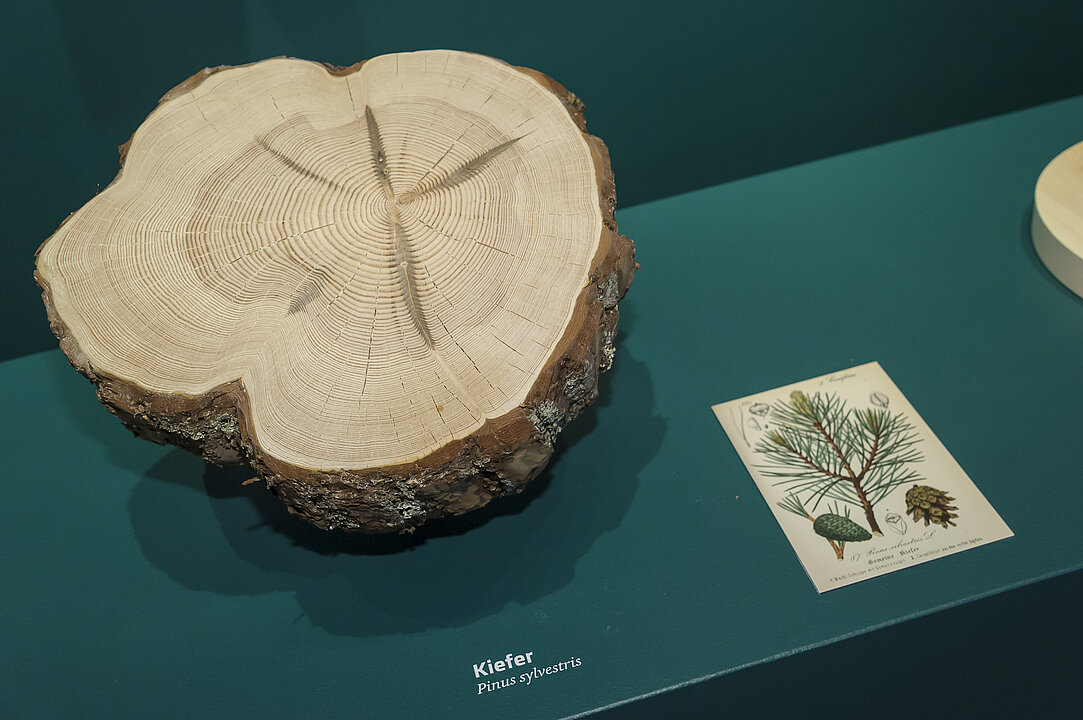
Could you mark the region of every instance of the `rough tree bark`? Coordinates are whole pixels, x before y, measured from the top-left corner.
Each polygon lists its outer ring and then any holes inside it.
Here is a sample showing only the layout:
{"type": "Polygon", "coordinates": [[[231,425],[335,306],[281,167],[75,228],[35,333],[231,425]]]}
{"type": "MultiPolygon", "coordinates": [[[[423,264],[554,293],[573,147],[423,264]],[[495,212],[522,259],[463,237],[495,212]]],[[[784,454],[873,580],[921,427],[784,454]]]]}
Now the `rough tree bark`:
{"type": "Polygon", "coordinates": [[[324,528],[378,532],[409,530],[432,518],[475,510],[497,496],[520,491],[548,463],[558,432],[597,396],[598,373],[611,365],[618,307],[636,269],[633,243],[616,232],[613,178],[605,145],[585,132],[582,103],[546,75],[478,55],[443,50],[382,56],[344,69],[282,58],[246,66],[205,69],[171,91],[121,150],[121,171],[111,185],[73,215],[38,249],[36,273],[52,327],[72,365],[95,384],[101,401],[140,437],[187,448],[218,464],[247,462],[292,512],[324,528]]]}

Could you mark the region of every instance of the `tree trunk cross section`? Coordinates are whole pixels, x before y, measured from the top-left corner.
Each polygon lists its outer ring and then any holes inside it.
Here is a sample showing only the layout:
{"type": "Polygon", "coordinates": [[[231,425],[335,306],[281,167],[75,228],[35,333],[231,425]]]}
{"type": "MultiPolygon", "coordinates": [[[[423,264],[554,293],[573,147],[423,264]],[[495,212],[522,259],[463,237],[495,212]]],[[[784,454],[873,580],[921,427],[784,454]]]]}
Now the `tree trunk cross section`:
{"type": "Polygon", "coordinates": [[[38,251],[36,273],[52,326],[72,364],[96,384],[101,401],[141,438],[181,445],[216,463],[248,462],[291,511],[322,527],[375,532],[410,530],[428,519],[477,509],[498,495],[519,491],[547,464],[558,432],[597,396],[597,375],[611,364],[619,302],[637,269],[632,242],[616,232],[614,186],[606,147],[585,131],[581,102],[564,87],[541,73],[468,52],[428,51],[382,56],[344,69],[284,57],[245,66],[205,69],[170,92],[122,149],[122,170],[111,185],[68,219],[38,251]]]}

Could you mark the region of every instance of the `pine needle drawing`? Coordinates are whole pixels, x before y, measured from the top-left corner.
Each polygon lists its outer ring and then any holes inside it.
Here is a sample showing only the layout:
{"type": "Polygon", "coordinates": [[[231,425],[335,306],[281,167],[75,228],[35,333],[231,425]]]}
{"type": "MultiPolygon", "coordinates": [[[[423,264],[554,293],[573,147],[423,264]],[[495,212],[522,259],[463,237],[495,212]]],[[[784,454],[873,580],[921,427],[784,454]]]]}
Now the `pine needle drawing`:
{"type": "MultiPolygon", "coordinates": [[[[924,459],[917,447],[919,440],[916,430],[904,414],[889,411],[884,407],[861,409],[847,409],[846,402],[833,393],[824,394],[793,391],[788,402],[778,400],[770,408],[774,427],[758,440],[755,450],[766,458],[765,474],[780,479],[775,485],[782,486],[800,506],[801,498],[815,511],[820,502],[826,499],[853,505],[862,509],[872,535],[883,536],[874,512],[874,506],[898,486],[919,481],[921,475],[910,466],[924,459]]],[[[803,508],[799,514],[811,517],[803,508]]]]}

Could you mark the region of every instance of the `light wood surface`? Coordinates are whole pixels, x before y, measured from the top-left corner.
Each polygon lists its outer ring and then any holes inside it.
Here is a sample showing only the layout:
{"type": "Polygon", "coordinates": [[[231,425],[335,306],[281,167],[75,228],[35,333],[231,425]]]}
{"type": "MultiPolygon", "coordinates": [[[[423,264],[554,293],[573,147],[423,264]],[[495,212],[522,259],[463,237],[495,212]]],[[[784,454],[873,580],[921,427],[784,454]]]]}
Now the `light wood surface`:
{"type": "Polygon", "coordinates": [[[1032,230],[1033,239],[1038,255],[1053,274],[1076,294],[1083,297],[1083,142],[1072,146],[1056,157],[1041,173],[1036,186],[1032,230]]]}

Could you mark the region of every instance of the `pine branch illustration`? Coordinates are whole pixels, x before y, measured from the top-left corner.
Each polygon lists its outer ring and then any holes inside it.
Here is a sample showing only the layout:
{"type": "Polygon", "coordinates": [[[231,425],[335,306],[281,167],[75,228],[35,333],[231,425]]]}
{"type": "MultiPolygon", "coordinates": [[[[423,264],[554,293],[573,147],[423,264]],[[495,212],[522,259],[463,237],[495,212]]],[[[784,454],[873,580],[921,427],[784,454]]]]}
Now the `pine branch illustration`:
{"type": "Polygon", "coordinates": [[[776,485],[784,486],[791,494],[808,493],[813,510],[824,500],[840,501],[861,507],[873,534],[882,535],[872,507],[898,486],[921,477],[910,465],[924,459],[916,446],[919,440],[913,425],[900,413],[892,413],[884,409],[848,410],[844,401],[833,394],[814,393],[810,396],[800,391],[792,392],[789,402],[777,401],[771,409],[776,427],[760,439],[755,449],[767,459],[766,476],[780,478],[776,485]]]}

